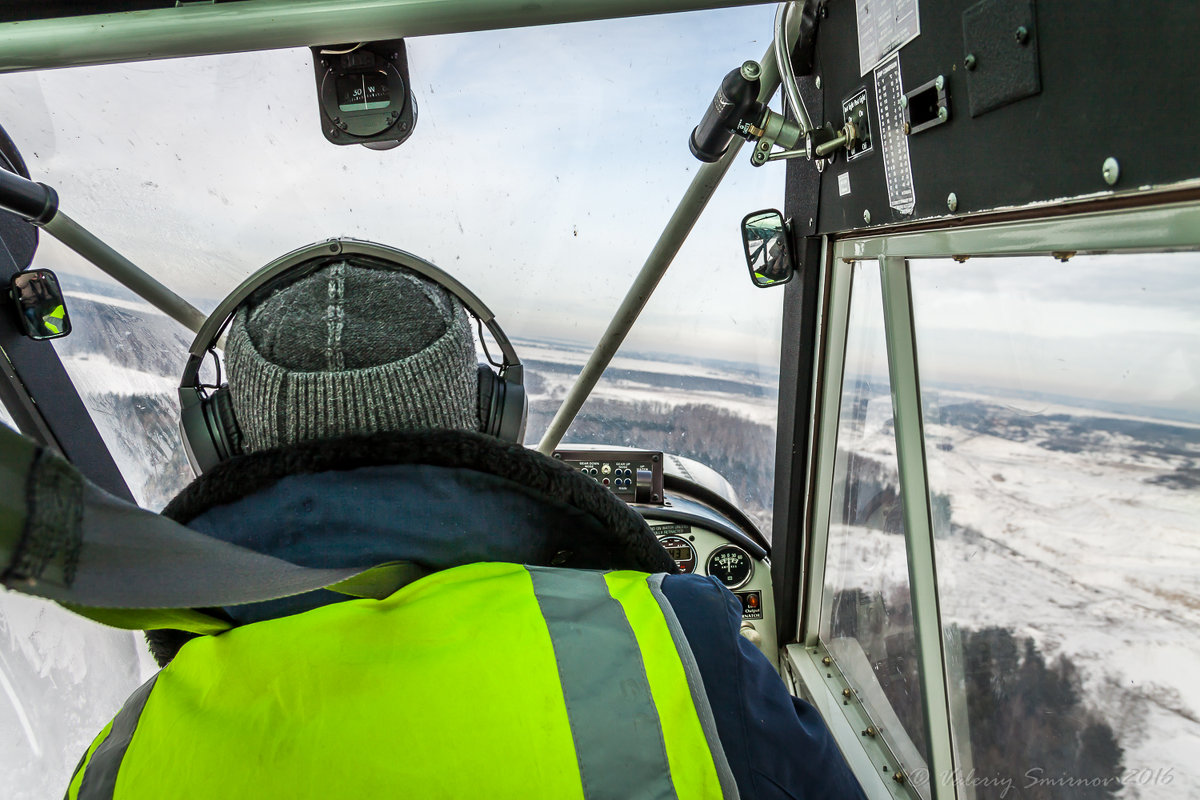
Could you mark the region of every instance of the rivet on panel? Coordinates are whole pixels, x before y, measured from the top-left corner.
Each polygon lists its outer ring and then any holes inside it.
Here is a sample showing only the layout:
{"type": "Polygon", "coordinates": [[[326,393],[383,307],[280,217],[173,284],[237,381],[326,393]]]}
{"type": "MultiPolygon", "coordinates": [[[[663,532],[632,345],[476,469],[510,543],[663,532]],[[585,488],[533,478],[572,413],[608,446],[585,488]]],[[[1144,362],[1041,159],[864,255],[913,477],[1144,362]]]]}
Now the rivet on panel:
{"type": "Polygon", "coordinates": [[[1111,186],[1116,184],[1119,179],[1120,173],[1120,169],[1118,161],[1112,157],[1107,157],[1103,163],[1102,168],[1102,174],[1106,183],[1111,186]]]}

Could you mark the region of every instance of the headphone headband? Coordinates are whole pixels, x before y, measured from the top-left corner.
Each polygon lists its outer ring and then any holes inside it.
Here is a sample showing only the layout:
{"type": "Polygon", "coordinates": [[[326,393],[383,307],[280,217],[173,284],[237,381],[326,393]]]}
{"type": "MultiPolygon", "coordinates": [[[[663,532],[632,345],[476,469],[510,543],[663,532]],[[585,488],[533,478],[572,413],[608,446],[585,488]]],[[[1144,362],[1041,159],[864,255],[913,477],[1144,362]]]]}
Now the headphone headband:
{"type": "Polygon", "coordinates": [[[358,255],[398,264],[441,286],[457,298],[487,329],[500,348],[503,357],[500,373],[507,381],[520,385],[523,381],[523,367],[513,347],[492,313],[483,301],[460,282],[428,261],[405,251],[379,244],[347,238],[337,238],[307,245],[282,256],[251,275],[217,306],[199,330],[189,349],[189,358],[180,382],[180,389],[199,387],[199,371],[205,356],[216,346],[238,308],[255,293],[275,280],[286,275],[298,266],[317,260],[338,260],[343,257],[358,255]]]}

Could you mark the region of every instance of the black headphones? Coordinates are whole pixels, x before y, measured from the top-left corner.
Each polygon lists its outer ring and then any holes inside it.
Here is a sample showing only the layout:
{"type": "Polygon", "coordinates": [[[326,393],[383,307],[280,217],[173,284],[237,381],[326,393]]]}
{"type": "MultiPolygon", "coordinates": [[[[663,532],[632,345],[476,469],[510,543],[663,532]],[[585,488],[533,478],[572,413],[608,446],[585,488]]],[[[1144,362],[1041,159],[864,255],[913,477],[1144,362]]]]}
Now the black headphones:
{"type": "Polygon", "coordinates": [[[332,239],[295,250],[272,262],[248,278],[212,312],[193,341],[178,391],[181,409],[180,428],[188,459],[197,475],[242,452],[242,435],[235,417],[228,385],[221,383],[218,362],[218,386],[200,384],[199,372],[205,357],[215,353],[218,343],[239,307],[261,290],[278,288],[328,264],[357,256],[375,266],[405,268],[441,286],[461,302],[481,326],[485,325],[503,354],[497,372],[484,363],[478,366],[480,431],[508,442],[523,443],[528,404],[523,384],[523,367],[512,346],[487,306],[466,287],[424,259],[391,247],[350,239],[332,239]]]}

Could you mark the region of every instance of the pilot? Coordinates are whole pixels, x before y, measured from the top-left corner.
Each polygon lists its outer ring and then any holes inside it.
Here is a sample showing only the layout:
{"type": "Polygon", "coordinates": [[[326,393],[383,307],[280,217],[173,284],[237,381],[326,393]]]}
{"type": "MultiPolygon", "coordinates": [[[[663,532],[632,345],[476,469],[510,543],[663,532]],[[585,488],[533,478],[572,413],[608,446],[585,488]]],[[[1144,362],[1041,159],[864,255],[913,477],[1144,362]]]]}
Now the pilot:
{"type": "Polygon", "coordinates": [[[408,797],[587,798],[857,798],[862,792],[814,708],[790,695],[766,658],[740,635],[740,605],[714,578],[678,574],[642,518],[605,489],[560,462],[481,432],[477,362],[468,314],[450,291],[398,265],[347,256],[249,299],[233,315],[226,350],[228,385],[244,451],[199,476],[163,512],[204,533],[305,566],[408,565],[407,583],[384,599],[353,598],[327,590],[209,613],[227,615],[235,627],[214,637],[155,631],[148,638],[162,671],[133,695],[84,756],[67,797],[340,798],[408,797]]]}

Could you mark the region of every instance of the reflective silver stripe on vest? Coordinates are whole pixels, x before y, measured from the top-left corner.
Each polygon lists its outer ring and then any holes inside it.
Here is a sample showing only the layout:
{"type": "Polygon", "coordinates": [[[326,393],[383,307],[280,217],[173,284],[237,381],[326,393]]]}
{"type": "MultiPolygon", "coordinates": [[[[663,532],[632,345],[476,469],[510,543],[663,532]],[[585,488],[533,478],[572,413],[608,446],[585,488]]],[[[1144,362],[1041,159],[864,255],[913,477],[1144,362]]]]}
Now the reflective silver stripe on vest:
{"type": "MultiPolygon", "coordinates": [[[[131,695],[114,719],[108,736],[96,749],[87,764],[78,794],[78,800],[109,800],[113,797],[118,773],[125,754],[134,734],[142,712],[158,677],[157,673],[131,695]]],[[[164,770],[170,768],[164,764],[164,770]]]]}
{"type": "Polygon", "coordinates": [[[658,602],[684,668],[693,702],[713,758],[722,792],[722,796],[728,800],[736,800],[740,797],[735,779],[720,740],[715,719],[698,665],[676,614],[662,590],[662,582],[667,575],[661,573],[648,576],[647,581],[652,594],[658,602]]]}
{"type": "Polygon", "coordinates": [[[652,697],[640,649],[621,605],[610,594],[603,574],[578,570],[564,571],[528,566],[534,591],[550,633],[571,728],[585,799],[590,800],[628,800],[632,798],[676,799],[658,713],[652,697]]]}

